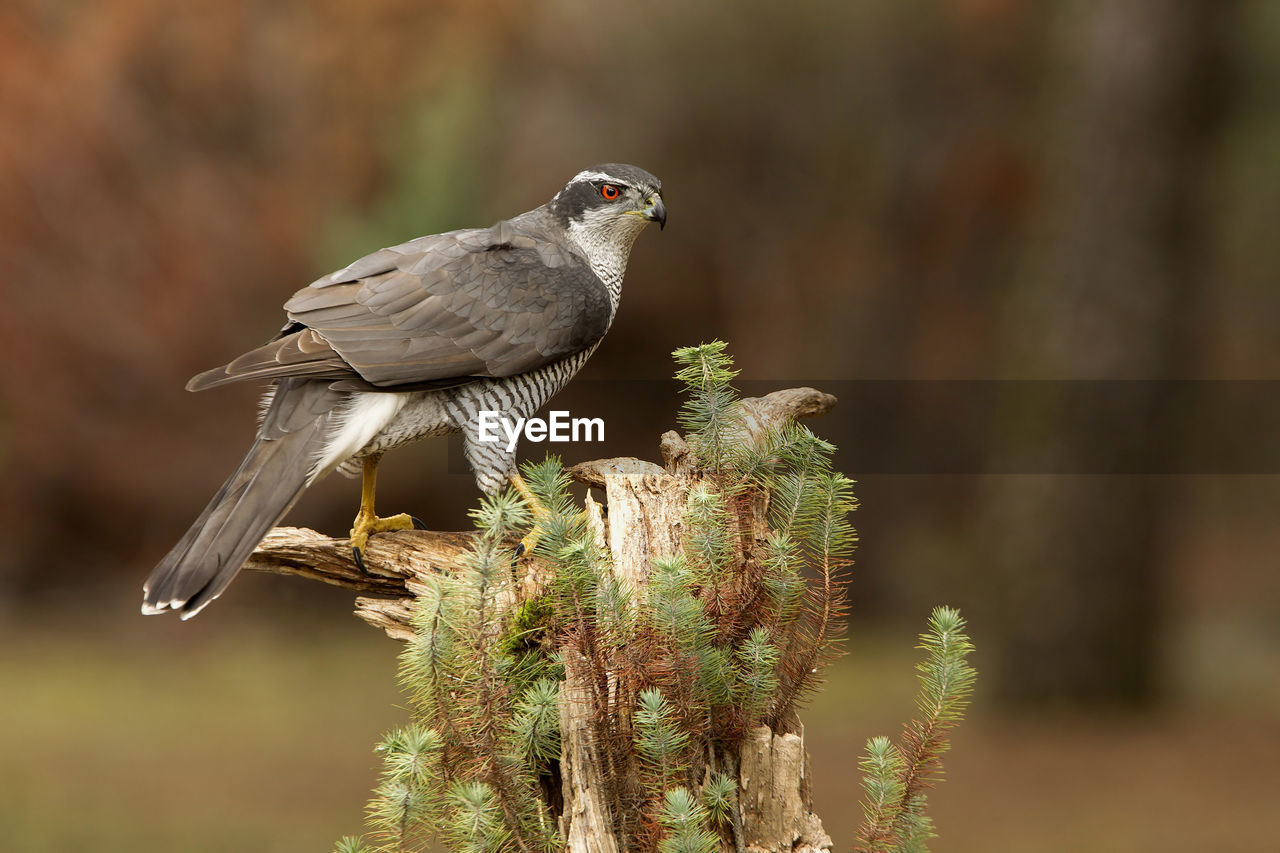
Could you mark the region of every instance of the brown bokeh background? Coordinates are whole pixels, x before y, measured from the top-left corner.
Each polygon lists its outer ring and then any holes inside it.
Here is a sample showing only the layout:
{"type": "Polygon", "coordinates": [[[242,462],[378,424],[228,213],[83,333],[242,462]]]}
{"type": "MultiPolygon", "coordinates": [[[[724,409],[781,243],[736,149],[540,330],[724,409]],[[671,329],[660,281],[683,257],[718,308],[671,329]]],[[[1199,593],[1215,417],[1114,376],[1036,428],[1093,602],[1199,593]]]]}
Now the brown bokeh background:
{"type": "MultiPolygon", "coordinates": [[[[139,584],[236,462],[253,434],[255,387],[186,395],[185,379],[270,337],[292,290],[365,252],[424,233],[492,222],[543,202],[575,171],[602,160],[635,162],[663,177],[671,227],[642,237],[633,256],[621,312],[607,340],[562,402],[608,420],[607,445],[558,447],[570,461],[601,455],[655,456],[657,435],[673,424],[672,348],[713,338],[728,340],[749,392],[803,382],[836,391],[844,403],[814,429],[839,444],[842,468],[859,481],[861,548],[851,582],[850,652],[807,717],[818,805],[841,849],[852,843],[860,745],[910,713],[912,641],[932,604],[956,604],[969,616],[981,675],[978,699],[933,802],[941,834],[934,850],[1262,850],[1280,830],[1280,531],[1280,284],[1280,7],[1266,0],[981,0],[591,4],[584,2],[19,0],[0,9],[0,472],[6,535],[0,569],[0,846],[24,850],[314,850],[358,828],[378,734],[398,722],[393,645],[348,618],[349,595],[282,579],[244,577],[193,623],[138,617],[139,584]]],[[[379,505],[453,528],[478,496],[443,441],[387,458],[379,505]]],[[[350,526],[356,485],[336,477],[315,487],[289,519],[335,533],[350,526]]]]}

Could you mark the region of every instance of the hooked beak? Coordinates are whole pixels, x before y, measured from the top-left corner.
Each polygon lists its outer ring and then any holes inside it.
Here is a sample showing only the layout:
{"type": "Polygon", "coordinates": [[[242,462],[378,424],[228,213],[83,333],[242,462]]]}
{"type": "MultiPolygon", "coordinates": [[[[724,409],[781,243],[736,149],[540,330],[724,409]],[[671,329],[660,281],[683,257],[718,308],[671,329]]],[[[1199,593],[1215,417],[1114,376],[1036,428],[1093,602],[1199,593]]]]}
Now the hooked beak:
{"type": "Polygon", "coordinates": [[[643,214],[645,219],[658,222],[661,231],[664,228],[667,216],[664,203],[660,195],[654,192],[649,198],[643,214]]]}

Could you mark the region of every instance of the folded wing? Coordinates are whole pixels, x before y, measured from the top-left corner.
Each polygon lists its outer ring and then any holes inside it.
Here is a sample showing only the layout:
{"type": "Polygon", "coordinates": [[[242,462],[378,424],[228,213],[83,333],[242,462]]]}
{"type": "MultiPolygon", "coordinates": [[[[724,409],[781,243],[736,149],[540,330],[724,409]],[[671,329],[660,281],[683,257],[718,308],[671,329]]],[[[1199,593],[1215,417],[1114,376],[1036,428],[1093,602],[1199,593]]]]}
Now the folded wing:
{"type": "Polygon", "coordinates": [[[501,222],[497,227],[433,235],[373,253],[299,291],[284,306],[291,322],[276,339],[217,369],[196,376],[187,386],[196,391],[234,381],[272,379],[293,376],[332,379],[338,387],[398,389],[456,384],[481,377],[504,377],[533,370],[593,345],[606,333],[611,315],[606,289],[579,255],[501,222]]]}

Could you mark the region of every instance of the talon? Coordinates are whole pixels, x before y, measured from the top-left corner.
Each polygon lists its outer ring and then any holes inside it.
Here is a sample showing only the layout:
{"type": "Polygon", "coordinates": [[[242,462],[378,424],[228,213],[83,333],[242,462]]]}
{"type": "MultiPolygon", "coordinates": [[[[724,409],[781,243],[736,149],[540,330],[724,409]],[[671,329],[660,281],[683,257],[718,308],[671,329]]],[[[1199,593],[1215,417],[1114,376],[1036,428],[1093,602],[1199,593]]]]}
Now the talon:
{"type": "Polygon", "coordinates": [[[517,546],[516,554],[518,555],[531,552],[536,548],[542,532],[540,520],[534,525],[517,546]]]}
{"type": "Polygon", "coordinates": [[[526,546],[523,540],[516,547],[514,551],[514,557],[517,559],[521,557],[526,551],[526,546]]]}
{"type": "Polygon", "coordinates": [[[366,572],[365,564],[362,555],[362,550],[358,547],[352,547],[353,556],[357,567],[362,572],[366,572]]]}
{"type": "Polygon", "coordinates": [[[380,518],[371,513],[367,514],[363,510],[357,516],[350,534],[350,539],[353,550],[360,551],[367,546],[370,536],[377,533],[414,529],[426,529],[421,522],[406,514],[401,514],[385,518],[380,518]]]}

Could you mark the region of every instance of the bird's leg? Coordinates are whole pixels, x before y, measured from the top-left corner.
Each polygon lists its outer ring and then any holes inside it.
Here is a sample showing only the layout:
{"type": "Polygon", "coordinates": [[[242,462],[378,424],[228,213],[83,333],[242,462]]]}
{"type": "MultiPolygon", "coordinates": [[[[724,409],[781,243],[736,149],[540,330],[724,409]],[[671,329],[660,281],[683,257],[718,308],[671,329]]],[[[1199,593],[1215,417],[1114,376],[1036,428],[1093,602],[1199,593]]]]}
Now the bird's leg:
{"type": "Polygon", "coordinates": [[[515,471],[511,476],[510,481],[527,505],[534,519],[534,524],[515,550],[516,557],[532,551],[536,546],[542,532],[542,526],[550,517],[550,512],[532,491],[519,473],[515,471]]]}
{"type": "MultiPolygon", "coordinates": [[[[542,534],[544,525],[551,517],[551,513],[529,487],[517,471],[511,475],[510,481],[529,508],[534,520],[534,524],[515,549],[515,554],[517,558],[532,551],[536,546],[542,534]]],[[[586,517],[586,513],[584,509],[574,516],[575,520],[580,520],[586,517]]]]}
{"type": "Polygon", "coordinates": [[[350,543],[357,566],[363,571],[365,570],[363,555],[369,536],[375,533],[411,529],[425,529],[425,525],[416,518],[404,513],[385,518],[378,518],[374,510],[377,466],[382,454],[372,454],[362,459],[362,491],[360,508],[354,521],[350,534],[350,543]]]}

